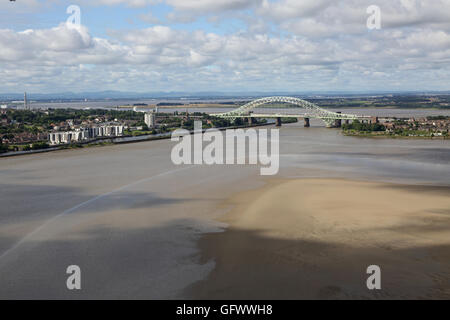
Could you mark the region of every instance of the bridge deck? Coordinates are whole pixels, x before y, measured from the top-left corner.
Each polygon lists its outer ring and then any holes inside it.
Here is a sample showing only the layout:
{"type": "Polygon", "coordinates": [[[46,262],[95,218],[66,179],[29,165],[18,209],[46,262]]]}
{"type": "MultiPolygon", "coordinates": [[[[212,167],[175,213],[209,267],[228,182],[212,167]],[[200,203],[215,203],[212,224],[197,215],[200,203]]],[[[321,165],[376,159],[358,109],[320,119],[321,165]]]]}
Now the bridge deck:
{"type": "MultiPolygon", "coordinates": [[[[311,114],[258,114],[252,113],[247,115],[230,114],[226,115],[224,114],[220,114],[220,117],[225,118],[240,118],[238,117],[247,118],[281,118],[307,118],[328,119],[326,118],[335,119],[351,120],[358,119],[367,119],[372,117],[366,116],[348,115],[344,114],[337,116],[336,115],[330,116],[322,116],[311,114]]],[[[214,113],[209,115],[214,116],[214,113]]]]}

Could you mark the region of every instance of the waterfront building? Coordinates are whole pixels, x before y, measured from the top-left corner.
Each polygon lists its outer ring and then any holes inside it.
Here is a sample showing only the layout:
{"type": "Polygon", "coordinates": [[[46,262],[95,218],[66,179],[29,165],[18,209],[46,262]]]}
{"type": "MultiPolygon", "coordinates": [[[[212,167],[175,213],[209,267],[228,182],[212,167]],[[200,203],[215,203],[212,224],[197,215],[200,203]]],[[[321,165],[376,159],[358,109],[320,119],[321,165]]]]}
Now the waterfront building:
{"type": "Polygon", "coordinates": [[[79,128],[72,131],[56,132],[51,132],[48,137],[48,139],[51,145],[64,144],[78,142],[88,141],[92,139],[103,137],[114,137],[123,135],[124,126],[120,125],[105,125],[103,126],[99,126],[87,128],[79,128]]]}

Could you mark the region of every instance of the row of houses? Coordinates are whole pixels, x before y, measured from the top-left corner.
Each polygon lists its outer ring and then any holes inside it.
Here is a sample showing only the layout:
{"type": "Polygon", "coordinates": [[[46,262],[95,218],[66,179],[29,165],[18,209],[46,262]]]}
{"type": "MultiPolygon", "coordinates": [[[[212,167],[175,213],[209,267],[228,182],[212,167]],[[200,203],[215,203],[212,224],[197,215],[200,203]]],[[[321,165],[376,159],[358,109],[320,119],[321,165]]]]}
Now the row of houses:
{"type": "Polygon", "coordinates": [[[394,121],[390,122],[384,122],[383,125],[385,126],[386,130],[391,131],[396,129],[419,130],[439,132],[448,132],[450,128],[450,119],[436,120],[429,120],[425,118],[418,119],[410,118],[412,119],[405,120],[398,122],[394,121]]]}
{"type": "Polygon", "coordinates": [[[124,126],[118,125],[104,125],[106,126],[101,126],[86,128],[78,128],[72,131],[58,132],[54,132],[50,133],[48,138],[51,145],[64,144],[76,142],[81,142],[86,141],[100,137],[108,137],[123,136],[124,126]]]}

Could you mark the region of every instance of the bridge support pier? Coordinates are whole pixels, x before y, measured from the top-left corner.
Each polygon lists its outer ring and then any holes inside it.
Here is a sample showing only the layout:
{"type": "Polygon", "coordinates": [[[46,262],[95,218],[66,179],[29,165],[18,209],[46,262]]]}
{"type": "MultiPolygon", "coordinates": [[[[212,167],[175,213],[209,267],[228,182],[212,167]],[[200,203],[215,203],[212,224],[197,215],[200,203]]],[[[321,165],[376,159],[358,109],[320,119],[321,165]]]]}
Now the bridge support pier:
{"type": "MultiPolygon", "coordinates": [[[[336,119],[335,122],[334,127],[339,128],[342,126],[342,120],[340,119],[336,119]]],[[[335,113],[341,114],[341,112],[337,112],[335,113]]]]}
{"type": "Polygon", "coordinates": [[[308,118],[304,118],[304,127],[310,127],[310,119],[308,118]]]}
{"type": "Polygon", "coordinates": [[[282,125],[281,117],[277,117],[276,120],[276,126],[279,127],[282,125]]]}
{"type": "Polygon", "coordinates": [[[348,119],[346,119],[345,122],[345,124],[349,124],[350,120],[348,119]]]}
{"type": "Polygon", "coordinates": [[[379,121],[378,117],[374,116],[375,117],[371,117],[370,122],[370,123],[374,124],[375,123],[379,123],[379,121]]]}

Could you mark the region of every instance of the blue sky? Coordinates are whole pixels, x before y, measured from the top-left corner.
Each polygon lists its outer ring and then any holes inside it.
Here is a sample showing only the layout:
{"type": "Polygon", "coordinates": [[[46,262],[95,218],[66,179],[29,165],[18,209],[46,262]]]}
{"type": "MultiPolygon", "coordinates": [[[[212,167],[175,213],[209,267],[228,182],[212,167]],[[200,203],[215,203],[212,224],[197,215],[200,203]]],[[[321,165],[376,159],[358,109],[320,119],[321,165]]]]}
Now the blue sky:
{"type": "Polygon", "coordinates": [[[0,75],[2,85],[0,92],[43,92],[120,90],[145,92],[166,91],[287,91],[294,92],[317,91],[403,91],[450,90],[450,0],[382,0],[378,1],[354,0],[341,1],[321,0],[137,0],[62,1],[18,0],[14,2],[2,1],[0,7],[0,75]],[[73,28],[65,23],[69,15],[65,12],[69,5],[78,5],[81,11],[81,26],[73,28]],[[380,29],[368,29],[367,20],[373,15],[366,13],[369,5],[376,5],[380,11],[380,29]]]}

